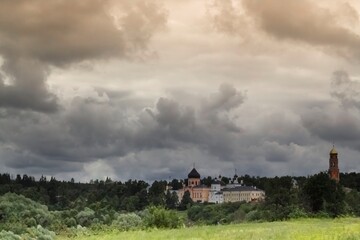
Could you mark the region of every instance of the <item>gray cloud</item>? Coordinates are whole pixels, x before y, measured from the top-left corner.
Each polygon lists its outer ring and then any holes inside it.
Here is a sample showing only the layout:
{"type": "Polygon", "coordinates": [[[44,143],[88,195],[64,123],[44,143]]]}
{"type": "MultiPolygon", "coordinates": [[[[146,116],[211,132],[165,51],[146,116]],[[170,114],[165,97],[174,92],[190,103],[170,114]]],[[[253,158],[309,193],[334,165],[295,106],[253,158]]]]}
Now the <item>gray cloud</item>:
{"type": "MultiPolygon", "coordinates": [[[[300,174],[326,168],[326,155],[328,150],[325,143],[325,150],[316,145],[320,141],[315,136],[327,142],[333,135],[340,141],[339,133],[331,133],[329,129],[339,127],[337,122],[326,121],[322,119],[337,119],[331,111],[325,116],[313,110],[301,113],[302,119],[295,112],[270,109],[259,111],[256,118],[248,115],[248,110],[254,107],[244,104],[245,94],[230,85],[221,85],[218,91],[205,98],[200,97],[190,106],[183,103],[182,98],[162,97],[152,106],[134,98],[133,103],[128,99],[133,96],[114,93],[123,97],[106,98],[103,100],[80,97],[74,98],[70,106],[50,115],[46,115],[36,112],[7,110],[6,114],[0,114],[0,155],[5,159],[1,164],[7,169],[11,168],[18,172],[51,174],[58,172],[58,176],[68,177],[71,172],[84,179],[106,175],[122,179],[132,178],[157,179],[166,179],[170,176],[175,177],[183,177],[189,167],[195,162],[204,175],[232,174],[235,167],[242,173],[261,175],[284,174],[300,174]],[[142,102],[143,107],[141,111],[136,110],[140,104],[136,101],[142,102]],[[319,162],[314,165],[314,158],[319,162]],[[334,134],[327,136],[323,134],[334,134]]],[[[355,130],[344,132],[342,142],[356,142],[350,137],[357,138],[355,130]]],[[[356,122],[351,118],[351,123],[359,129],[356,122]]],[[[349,127],[349,123],[344,122],[344,128],[349,127]]]]}
{"type": "Polygon", "coordinates": [[[57,98],[54,94],[50,93],[45,83],[48,72],[47,67],[35,60],[23,59],[11,60],[7,59],[3,65],[3,69],[13,84],[5,84],[1,78],[0,81],[0,107],[12,107],[22,109],[33,109],[44,112],[51,112],[55,111],[59,108],[57,98]]]}
{"type": "MultiPolygon", "coordinates": [[[[243,94],[230,85],[221,85],[218,93],[211,94],[202,105],[200,101],[196,106],[185,106],[173,99],[167,98],[160,98],[153,108],[146,108],[139,112],[126,111],[118,104],[111,103],[112,99],[107,102],[91,101],[87,98],[78,97],[73,100],[70,107],[51,115],[45,115],[34,112],[9,112],[0,119],[1,128],[0,139],[3,144],[21,152],[18,163],[24,168],[34,164],[37,155],[40,162],[45,158],[49,161],[90,162],[100,159],[107,159],[126,156],[132,153],[162,149],[179,149],[196,148],[227,161],[233,161],[236,149],[237,127],[230,115],[226,118],[217,115],[231,112],[239,107],[244,98],[243,94]],[[32,161],[23,161],[26,155],[31,156],[32,161]]],[[[19,166],[18,164],[9,164],[9,168],[19,166]]]]}
{"type": "Polygon", "coordinates": [[[349,76],[347,72],[343,71],[337,71],[333,73],[333,79],[331,85],[331,96],[338,100],[345,107],[355,107],[359,109],[360,109],[360,82],[352,80],[349,76]]]}
{"type": "Polygon", "coordinates": [[[360,107],[359,100],[360,90],[358,81],[352,80],[346,71],[335,71],[332,77],[330,95],[336,100],[336,104],[330,104],[326,105],[321,108],[317,107],[310,108],[303,112],[302,117],[303,126],[313,135],[331,143],[350,148],[359,151],[360,149],[360,107]]]}
{"type": "Polygon", "coordinates": [[[64,67],[86,60],[93,60],[113,58],[132,58],[136,55],[140,56],[147,51],[147,44],[154,33],[165,26],[166,18],[166,11],[155,1],[133,1],[127,0],[119,1],[95,0],[90,5],[78,0],[69,2],[65,1],[48,1],[38,0],[30,2],[23,0],[15,2],[6,0],[0,2],[0,53],[6,62],[1,69],[10,80],[10,84],[2,80],[0,86],[0,106],[30,109],[47,112],[54,112],[59,108],[56,96],[50,92],[46,84],[46,79],[51,66],[64,67]],[[27,101],[30,97],[34,101],[27,101]]]}

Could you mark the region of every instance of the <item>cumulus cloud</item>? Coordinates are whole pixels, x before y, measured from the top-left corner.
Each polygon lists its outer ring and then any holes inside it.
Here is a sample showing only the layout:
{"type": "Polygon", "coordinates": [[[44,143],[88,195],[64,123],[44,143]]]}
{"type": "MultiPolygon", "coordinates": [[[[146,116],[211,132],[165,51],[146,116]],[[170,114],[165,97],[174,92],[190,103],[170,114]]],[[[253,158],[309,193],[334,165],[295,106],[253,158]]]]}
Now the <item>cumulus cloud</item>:
{"type": "Polygon", "coordinates": [[[309,1],[300,1],[292,0],[284,2],[279,0],[265,3],[254,1],[245,0],[243,3],[249,14],[251,14],[263,30],[272,35],[279,38],[298,40],[314,44],[327,45],[357,47],[359,42],[359,37],[354,33],[339,25],[336,21],[337,17],[329,11],[309,1]]]}
{"type": "Polygon", "coordinates": [[[15,1],[3,0],[0,4],[0,53],[6,63],[1,68],[10,81],[2,81],[0,87],[1,98],[0,105],[4,107],[29,108],[39,111],[56,111],[58,103],[55,96],[49,90],[46,84],[46,79],[51,66],[64,67],[86,60],[94,60],[112,58],[131,58],[136,53],[144,53],[147,49],[147,44],[154,32],[164,27],[166,20],[166,11],[155,1],[137,1],[124,0],[120,1],[96,0],[89,3],[81,1],[48,1],[38,0],[30,2],[25,0],[15,1]],[[26,101],[25,95],[32,97],[34,101],[26,101]]]}
{"type": "Polygon", "coordinates": [[[233,35],[240,35],[245,37],[255,32],[264,32],[277,40],[282,40],[297,43],[304,43],[309,45],[318,47],[322,50],[332,54],[338,54],[346,58],[360,58],[360,34],[355,30],[359,22],[358,11],[349,3],[337,4],[335,8],[330,9],[308,0],[303,1],[291,0],[285,2],[281,0],[269,1],[264,2],[260,1],[245,0],[241,1],[235,0],[228,0],[226,1],[213,1],[215,2],[210,9],[212,9],[210,16],[216,30],[233,35]],[[243,31],[248,28],[252,30],[243,31]]]}

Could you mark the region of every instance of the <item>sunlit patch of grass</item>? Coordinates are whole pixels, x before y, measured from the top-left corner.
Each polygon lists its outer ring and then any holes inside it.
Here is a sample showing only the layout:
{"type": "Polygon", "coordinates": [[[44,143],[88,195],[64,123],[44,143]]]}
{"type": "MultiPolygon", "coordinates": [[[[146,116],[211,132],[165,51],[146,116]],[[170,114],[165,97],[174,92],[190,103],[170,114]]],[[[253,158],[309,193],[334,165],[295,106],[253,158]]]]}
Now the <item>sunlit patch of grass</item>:
{"type": "MultiPolygon", "coordinates": [[[[249,223],[229,225],[206,226],[167,230],[157,229],[123,232],[116,231],[105,233],[100,232],[92,233],[97,235],[77,237],[73,239],[78,240],[96,240],[100,239],[107,240],[115,240],[119,239],[136,240],[182,239],[201,240],[205,239],[210,240],[226,240],[245,239],[258,240],[262,239],[271,240],[330,240],[351,240],[360,239],[360,218],[341,218],[339,219],[307,219],[291,221],[264,223],[249,223]]],[[[58,240],[64,240],[69,238],[58,236],[58,240]]]]}

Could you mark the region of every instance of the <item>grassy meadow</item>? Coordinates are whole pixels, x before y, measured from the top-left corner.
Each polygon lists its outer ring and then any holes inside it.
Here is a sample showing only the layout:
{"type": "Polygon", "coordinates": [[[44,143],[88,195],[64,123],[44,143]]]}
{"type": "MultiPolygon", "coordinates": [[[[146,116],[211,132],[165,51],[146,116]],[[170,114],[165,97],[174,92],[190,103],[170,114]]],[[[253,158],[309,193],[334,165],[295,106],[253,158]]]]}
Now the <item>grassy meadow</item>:
{"type": "Polygon", "coordinates": [[[86,234],[74,238],[70,238],[63,236],[57,236],[58,240],[74,239],[77,240],[116,240],[120,239],[133,240],[189,239],[196,240],[211,240],[220,239],[225,240],[252,239],[254,240],[263,239],[270,240],[268,239],[280,240],[284,239],[295,240],[310,240],[308,239],[319,240],[338,239],[351,240],[360,239],[360,218],[340,218],[338,219],[309,219],[289,221],[279,222],[253,223],[246,223],[229,225],[203,226],[169,230],[155,229],[136,231],[121,232],[117,231],[107,232],[95,232],[86,234]]]}

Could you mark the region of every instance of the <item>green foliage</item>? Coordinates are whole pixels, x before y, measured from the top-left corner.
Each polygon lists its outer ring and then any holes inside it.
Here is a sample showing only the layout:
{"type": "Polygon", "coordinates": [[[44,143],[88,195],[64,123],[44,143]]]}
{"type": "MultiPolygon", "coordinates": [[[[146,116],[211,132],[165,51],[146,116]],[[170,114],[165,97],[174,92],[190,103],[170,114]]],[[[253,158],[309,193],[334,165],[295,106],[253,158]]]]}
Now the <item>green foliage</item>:
{"type": "Polygon", "coordinates": [[[116,218],[112,223],[113,224],[111,225],[116,227],[116,229],[123,231],[139,229],[143,226],[143,221],[140,216],[134,213],[129,213],[125,214],[119,214],[116,218]]]}
{"type": "Polygon", "coordinates": [[[67,227],[75,227],[77,224],[76,220],[74,219],[76,218],[70,217],[65,219],[65,223],[67,227]]]}
{"type": "Polygon", "coordinates": [[[190,195],[190,192],[189,191],[185,191],[185,192],[179,206],[179,210],[185,210],[189,208],[193,203],[193,201],[190,195]]]}
{"type": "Polygon", "coordinates": [[[146,227],[150,227],[150,228],[154,227],[159,228],[177,228],[181,226],[182,225],[182,221],[179,214],[176,212],[172,210],[166,210],[165,208],[161,207],[151,206],[145,210],[143,214],[144,216],[143,220],[146,227]]]}
{"type": "Polygon", "coordinates": [[[35,228],[35,227],[30,228],[26,234],[25,235],[25,239],[38,240],[53,240],[55,237],[55,233],[46,229],[39,225],[35,228]]]}
{"type": "Polygon", "coordinates": [[[169,193],[171,192],[168,190],[165,197],[165,202],[166,208],[171,209],[176,209],[176,208],[178,204],[178,197],[176,193],[176,192],[169,193]]]}
{"type": "Polygon", "coordinates": [[[355,190],[351,190],[350,192],[346,194],[345,199],[346,206],[348,213],[349,213],[356,216],[360,216],[360,192],[359,192],[355,190]]]}
{"type": "Polygon", "coordinates": [[[323,172],[311,177],[307,179],[303,189],[304,194],[307,200],[307,203],[313,213],[316,213],[322,211],[327,212],[330,216],[335,217],[345,213],[345,194],[343,191],[342,187],[333,180],[330,179],[327,173],[323,172]]]}
{"type": "Polygon", "coordinates": [[[23,196],[12,193],[8,193],[0,197],[0,211],[3,215],[1,223],[3,230],[9,230],[13,231],[18,234],[24,233],[27,227],[36,226],[36,225],[49,226],[53,219],[53,215],[49,212],[46,206],[42,205],[31,200],[23,196]]]}
{"type": "MultiPolygon", "coordinates": [[[[143,181],[129,180],[123,183],[110,181],[94,181],[90,184],[58,181],[53,177],[49,182],[44,176],[37,183],[33,177],[18,175],[14,181],[6,174],[0,175],[0,227],[1,231],[0,239],[19,239],[42,239],[51,239],[52,233],[43,232],[50,230],[57,233],[64,232],[74,235],[83,231],[81,226],[86,226],[87,231],[100,231],[116,229],[120,231],[144,228],[176,228],[182,225],[187,215],[189,224],[218,224],[237,223],[249,221],[272,221],[313,217],[318,218],[329,218],[344,215],[360,216],[360,194],[357,190],[359,186],[360,173],[341,174],[341,184],[351,188],[346,188],[329,179],[327,173],[321,173],[310,177],[276,177],[272,178],[243,176],[239,177],[246,185],[254,185],[266,191],[266,201],[257,204],[251,203],[199,204],[193,202],[188,191],[179,204],[176,193],[164,190],[169,184],[165,181],[155,181],[147,192],[148,184],[143,181]],[[188,210],[182,212],[170,211],[166,209],[188,210]],[[148,207],[151,204],[158,207],[148,207]]],[[[181,188],[183,181],[173,180],[170,185],[176,188],[181,188]]],[[[213,180],[209,177],[201,181],[208,184],[213,180]]],[[[221,177],[225,181],[229,178],[221,177]]]]}
{"type": "Polygon", "coordinates": [[[6,231],[2,230],[0,233],[0,239],[5,240],[21,240],[21,237],[18,235],[17,235],[10,231],[6,231]]]}
{"type": "Polygon", "coordinates": [[[262,212],[258,210],[253,210],[248,213],[247,213],[245,217],[245,221],[259,221],[263,219],[265,219],[268,217],[264,216],[269,212],[264,211],[262,212]]]}
{"type": "Polygon", "coordinates": [[[86,207],[83,211],[81,211],[76,215],[76,219],[79,225],[80,224],[82,226],[87,226],[91,225],[93,221],[95,218],[95,212],[91,209],[86,207]]]}
{"type": "Polygon", "coordinates": [[[246,215],[253,207],[246,203],[236,202],[238,203],[233,203],[213,204],[209,205],[199,204],[194,205],[188,209],[187,214],[189,220],[202,224],[219,224],[235,222],[240,222],[244,220],[246,215]]]}
{"type": "Polygon", "coordinates": [[[131,196],[127,198],[124,199],[121,204],[121,209],[125,210],[129,212],[133,212],[137,210],[139,210],[139,208],[138,208],[140,200],[138,196],[134,195],[136,196],[131,196]]]}
{"type": "Polygon", "coordinates": [[[25,224],[29,227],[33,227],[37,225],[36,220],[32,217],[31,218],[27,218],[25,221],[25,224]]]}
{"type": "Polygon", "coordinates": [[[310,216],[309,215],[303,208],[295,207],[294,207],[289,214],[289,218],[292,219],[306,218],[310,216]]]}
{"type": "Polygon", "coordinates": [[[167,185],[166,181],[154,181],[154,182],[150,188],[149,189],[149,194],[148,199],[149,197],[149,203],[156,206],[164,206],[165,202],[165,193],[166,185],[167,185]]]}
{"type": "Polygon", "coordinates": [[[23,240],[21,239],[28,240],[54,240],[55,236],[55,233],[48,230],[39,225],[36,227],[34,227],[27,229],[26,233],[25,233],[20,236],[21,235],[17,235],[10,231],[4,231],[4,230],[0,232],[0,239],[5,240],[23,240]]]}

